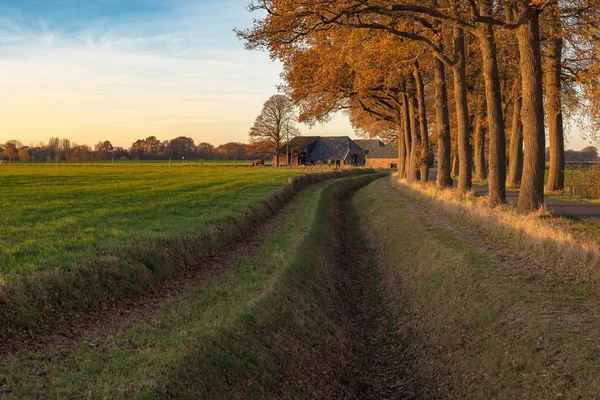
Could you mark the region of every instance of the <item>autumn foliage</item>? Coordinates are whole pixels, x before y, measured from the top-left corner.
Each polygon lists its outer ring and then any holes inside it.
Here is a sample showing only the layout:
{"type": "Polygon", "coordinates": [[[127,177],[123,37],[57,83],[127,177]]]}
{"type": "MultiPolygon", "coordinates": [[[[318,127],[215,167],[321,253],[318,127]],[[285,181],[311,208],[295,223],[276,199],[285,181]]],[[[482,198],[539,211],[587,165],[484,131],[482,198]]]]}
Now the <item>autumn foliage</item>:
{"type": "Polygon", "coordinates": [[[284,65],[285,91],[300,109],[300,120],[311,124],[326,121],[337,111],[347,112],[356,130],[363,135],[393,137],[399,140],[399,175],[409,180],[427,181],[433,151],[438,155],[437,185],[442,188],[452,184],[451,171],[453,164],[457,166],[458,188],[464,192],[470,190],[474,166],[476,178],[488,178],[490,206],[505,203],[506,184],[520,187],[519,209],[526,213],[543,205],[546,135],[551,149],[550,170],[546,191],[561,191],[564,187],[564,118],[586,114],[594,125],[600,123],[600,70],[598,66],[600,7],[598,0],[546,1],[442,0],[337,0],[324,2],[311,0],[259,0],[249,6],[250,11],[267,11],[250,29],[237,32],[249,49],[266,49],[284,65]]]}

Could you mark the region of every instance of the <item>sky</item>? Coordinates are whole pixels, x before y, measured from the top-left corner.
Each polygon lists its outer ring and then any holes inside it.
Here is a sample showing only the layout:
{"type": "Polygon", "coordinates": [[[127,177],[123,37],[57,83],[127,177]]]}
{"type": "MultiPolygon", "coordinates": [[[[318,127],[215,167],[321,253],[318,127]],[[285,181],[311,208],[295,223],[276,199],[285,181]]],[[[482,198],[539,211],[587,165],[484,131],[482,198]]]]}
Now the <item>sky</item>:
{"type": "MultiPolygon", "coordinates": [[[[216,145],[231,141],[247,142],[249,129],[268,97],[276,93],[282,69],[280,63],[271,61],[267,53],[245,50],[232,29],[250,27],[255,15],[245,10],[248,0],[0,0],[0,143],[14,138],[25,144],[36,144],[53,136],[70,138],[72,142],[91,144],[108,139],[116,146],[129,147],[135,140],[153,135],[163,140],[183,135],[191,137],[198,143],[206,141],[216,145]]],[[[303,135],[354,135],[346,116],[340,115],[327,125],[314,127],[300,126],[303,135]]]]}
{"type": "MultiPolygon", "coordinates": [[[[183,135],[191,137],[198,143],[205,141],[217,145],[231,141],[247,142],[249,129],[266,99],[276,93],[282,69],[280,64],[269,59],[268,53],[246,51],[232,29],[250,27],[256,15],[244,9],[250,0],[0,0],[0,142],[15,139],[27,145],[47,141],[49,137],[65,137],[76,143],[93,145],[100,141],[109,140],[116,146],[129,147],[135,140],[153,135],[163,140],[183,135]]],[[[303,135],[354,135],[346,116],[338,115],[328,124],[311,128],[299,125],[303,135]]],[[[589,144],[572,131],[566,147],[579,149],[589,144]]]]}

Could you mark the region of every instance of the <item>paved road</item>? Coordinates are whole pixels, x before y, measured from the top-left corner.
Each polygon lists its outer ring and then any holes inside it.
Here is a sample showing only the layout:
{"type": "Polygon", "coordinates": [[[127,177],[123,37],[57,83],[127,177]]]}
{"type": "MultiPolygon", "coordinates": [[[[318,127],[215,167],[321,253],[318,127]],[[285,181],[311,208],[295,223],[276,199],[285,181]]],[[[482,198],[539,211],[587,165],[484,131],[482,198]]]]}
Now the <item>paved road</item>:
{"type": "MultiPolygon", "coordinates": [[[[557,214],[590,222],[596,224],[600,224],[600,205],[581,203],[550,198],[545,198],[545,202],[547,209],[557,214]]],[[[507,201],[510,203],[517,204],[519,192],[507,192],[507,201]]],[[[488,191],[487,186],[473,186],[473,189],[476,194],[485,195],[488,191]]],[[[437,174],[437,170],[431,168],[430,173],[430,180],[435,182],[437,174]]]]}

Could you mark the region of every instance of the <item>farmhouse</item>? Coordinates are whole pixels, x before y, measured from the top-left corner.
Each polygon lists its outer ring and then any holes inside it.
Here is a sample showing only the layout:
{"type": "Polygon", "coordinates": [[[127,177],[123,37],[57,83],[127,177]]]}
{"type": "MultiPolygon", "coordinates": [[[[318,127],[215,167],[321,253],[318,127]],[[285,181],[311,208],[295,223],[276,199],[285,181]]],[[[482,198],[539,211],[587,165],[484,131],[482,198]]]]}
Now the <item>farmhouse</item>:
{"type": "Polygon", "coordinates": [[[295,138],[290,141],[289,146],[284,146],[281,150],[279,157],[279,165],[289,165],[293,166],[310,165],[332,165],[336,166],[353,165],[364,165],[365,154],[362,148],[357,145],[353,140],[346,136],[339,137],[301,136],[295,138]]]}
{"type": "Polygon", "coordinates": [[[370,152],[379,147],[384,147],[385,145],[381,140],[377,139],[357,139],[353,141],[359,146],[359,147],[363,149],[365,156],[369,154],[370,152]]]}
{"type": "Polygon", "coordinates": [[[397,168],[398,158],[398,145],[397,140],[393,140],[393,141],[386,145],[382,147],[378,147],[371,151],[366,157],[366,166],[373,168],[397,168]]]}

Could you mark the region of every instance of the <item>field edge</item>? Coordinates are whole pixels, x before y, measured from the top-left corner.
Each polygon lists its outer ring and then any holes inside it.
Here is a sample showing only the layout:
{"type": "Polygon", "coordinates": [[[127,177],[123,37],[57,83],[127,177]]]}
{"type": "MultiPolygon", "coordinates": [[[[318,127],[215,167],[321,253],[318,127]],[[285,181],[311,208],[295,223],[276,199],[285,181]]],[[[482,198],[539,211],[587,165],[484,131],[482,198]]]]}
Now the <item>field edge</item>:
{"type": "Polygon", "coordinates": [[[70,314],[84,313],[120,299],[135,297],[157,284],[186,270],[200,268],[213,256],[235,242],[241,240],[257,226],[274,216],[304,187],[323,180],[375,173],[373,169],[348,169],[334,171],[311,173],[290,178],[287,184],[267,199],[246,212],[233,216],[218,226],[209,227],[193,232],[162,239],[150,244],[134,246],[105,254],[99,258],[85,261],[67,268],[55,268],[32,275],[19,277],[5,282],[0,282],[0,340],[7,340],[13,337],[29,336],[48,328],[53,324],[67,319],[70,314]]]}

